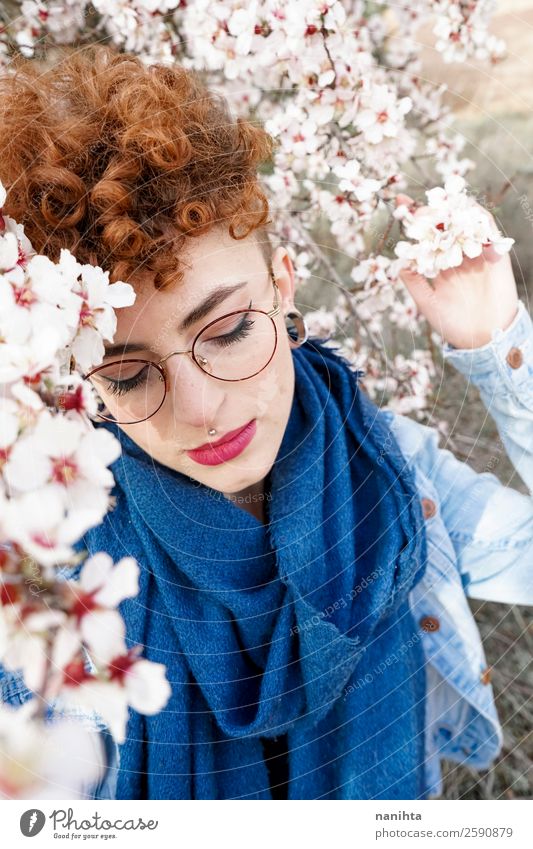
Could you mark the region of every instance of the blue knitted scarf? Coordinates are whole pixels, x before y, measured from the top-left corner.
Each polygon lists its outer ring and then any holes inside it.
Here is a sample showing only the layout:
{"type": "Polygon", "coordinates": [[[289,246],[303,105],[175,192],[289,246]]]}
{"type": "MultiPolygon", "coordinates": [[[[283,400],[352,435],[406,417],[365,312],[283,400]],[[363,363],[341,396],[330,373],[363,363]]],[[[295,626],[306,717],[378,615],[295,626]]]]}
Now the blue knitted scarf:
{"type": "Polygon", "coordinates": [[[102,423],[120,439],[123,452],[111,467],[115,478],[116,507],[81,540],[90,553],[105,549],[115,560],[131,555],[141,564],[140,595],[119,605],[127,627],[128,645],[143,643],[145,657],[165,664],[173,692],[163,712],[147,717],[130,709],[126,741],[121,745],[117,789],[118,799],[270,799],[269,779],[260,738],[287,734],[289,757],[288,799],[423,799],[425,672],[423,651],[407,596],[424,572],[427,554],[424,521],[412,474],[380,411],[358,385],[358,374],[338,352],[314,338],[293,351],[295,390],[289,421],[269,477],[271,499],[266,501],[268,524],[264,524],[213,489],[155,461],[114,424],[102,423]]]}

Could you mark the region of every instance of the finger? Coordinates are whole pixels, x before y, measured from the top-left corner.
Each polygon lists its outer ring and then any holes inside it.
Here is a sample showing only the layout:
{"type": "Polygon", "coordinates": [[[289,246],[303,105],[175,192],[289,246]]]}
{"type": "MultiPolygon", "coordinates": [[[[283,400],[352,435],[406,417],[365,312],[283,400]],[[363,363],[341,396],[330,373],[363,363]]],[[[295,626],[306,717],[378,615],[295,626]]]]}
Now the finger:
{"type": "Polygon", "coordinates": [[[407,195],[398,194],[395,199],[398,205],[407,205],[414,214],[415,215],[422,212],[425,213],[431,208],[427,205],[417,206],[415,201],[407,195]]]}
{"type": "Polygon", "coordinates": [[[421,309],[434,295],[434,290],[425,276],[417,272],[411,267],[407,266],[399,272],[399,275],[417,305],[421,309]]]}
{"type": "Polygon", "coordinates": [[[486,207],[479,203],[480,202],[475,201],[474,203],[476,207],[482,211],[487,217],[491,223],[495,226],[497,226],[493,214],[486,207]]]}
{"type": "Polygon", "coordinates": [[[498,233],[499,229],[498,225],[494,216],[487,208],[476,202],[475,204],[482,213],[486,218],[488,222],[489,230],[494,234],[498,233]]]}
{"type": "Polygon", "coordinates": [[[489,262],[494,263],[498,262],[501,258],[501,254],[496,251],[493,244],[489,243],[488,245],[483,245],[482,252],[483,258],[489,262]]]}
{"type": "Polygon", "coordinates": [[[415,202],[409,195],[401,193],[395,196],[395,201],[398,206],[403,204],[407,205],[411,205],[415,202]]]}

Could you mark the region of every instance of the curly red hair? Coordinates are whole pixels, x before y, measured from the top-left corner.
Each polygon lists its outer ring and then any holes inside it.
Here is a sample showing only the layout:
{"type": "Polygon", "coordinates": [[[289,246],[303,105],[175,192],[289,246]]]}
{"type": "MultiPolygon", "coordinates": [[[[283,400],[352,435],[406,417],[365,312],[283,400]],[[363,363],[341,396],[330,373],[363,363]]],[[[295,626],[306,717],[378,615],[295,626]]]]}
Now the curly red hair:
{"type": "Polygon", "coordinates": [[[273,248],[266,228],[270,208],[258,179],[258,168],[271,159],[275,141],[264,129],[241,118],[234,121],[225,98],[205,87],[198,73],[177,66],[146,65],[134,54],[120,53],[110,45],[90,45],[81,49],[62,48],[53,66],[42,69],[37,61],[15,57],[11,70],[0,77],[0,178],[8,192],[4,212],[23,224],[34,249],[57,262],[61,248],[69,248],[78,260],[109,269],[111,282],[128,279],[138,270],[153,272],[154,287],[161,290],[183,279],[178,256],[186,238],[202,235],[214,225],[227,225],[231,238],[243,239],[253,231],[268,262],[273,248]]]}

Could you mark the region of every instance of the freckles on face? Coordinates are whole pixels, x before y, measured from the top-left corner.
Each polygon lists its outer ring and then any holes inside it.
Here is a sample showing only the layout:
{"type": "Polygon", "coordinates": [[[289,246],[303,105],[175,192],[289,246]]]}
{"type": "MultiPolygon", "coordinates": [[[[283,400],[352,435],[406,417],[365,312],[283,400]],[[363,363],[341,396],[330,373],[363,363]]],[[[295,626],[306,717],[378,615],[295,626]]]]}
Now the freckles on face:
{"type": "Polygon", "coordinates": [[[203,371],[189,354],[193,342],[207,322],[235,310],[259,309],[270,312],[276,298],[268,268],[252,240],[235,241],[213,233],[194,241],[190,249],[190,272],[178,289],[158,291],[149,287],[141,291],[134,305],[119,312],[116,338],[127,341],[147,340],[147,350],[132,355],[158,362],[163,357],[169,392],[158,412],[148,420],[120,427],[157,462],[222,492],[233,492],[260,481],[267,475],[276,458],[291,410],[294,392],[294,367],[282,311],[273,316],[277,332],[277,346],[273,357],[264,369],[247,380],[219,380],[203,371]],[[250,442],[233,456],[222,457],[223,461],[209,466],[186,452],[217,440],[227,433],[243,426],[255,419],[256,430],[250,442]],[[203,315],[191,327],[179,329],[185,317],[219,286],[241,286],[218,305],[207,318],[203,315]],[[208,430],[215,427],[217,433],[210,437],[208,430]]]}
{"type": "Polygon", "coordinates": [[[256,433],[252,440],[240,454],[228,461],[212,466],[201,464],[187,454],[186,450],[219,438],[218,434],[211,438],[207,434],[211,422],[206,418],[204,432],[200,438],[192,442],[184,440],[183,433],[188,432],[178,416],[172,413],[166,417],[157,416],[130,428],[130,436],[135,428],[134,439],[157,461],[197,481],[223,492],[235,492],[263,480],[273,465],[281,443],[292,405],[294,390],[294,368],[288,343],[282,339],[284,344],[279,346],[272,361],[262,372],[246,381],[216,385],[223,387],[223,398],[218,408],[220,420],[225,424],[221,427],[217,427],[219,419],[213,420],[213,426],[221,433],[242,425],[252,419],[256,420],[256,433]]]}

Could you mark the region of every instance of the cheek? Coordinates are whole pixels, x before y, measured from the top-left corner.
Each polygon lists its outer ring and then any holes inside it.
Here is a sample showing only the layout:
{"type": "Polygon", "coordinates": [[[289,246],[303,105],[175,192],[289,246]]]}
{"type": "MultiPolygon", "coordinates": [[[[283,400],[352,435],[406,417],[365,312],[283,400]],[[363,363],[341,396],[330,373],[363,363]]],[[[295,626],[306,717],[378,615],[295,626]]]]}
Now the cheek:
{"type": "Polygon", "coordinates": [[[281,350],[279,356],[275,356],[267,368],[256,377],[251,387],[253,402],[258,417],[274,419],[283,418],[286,408],[291,406],[294,382],[294,369],[290,349],[286,350],[281,350]]]}
{"type": "Polygon", "coordinates": [[[146,422],[136,424],[135,426],[123,426],[122,430],[140,447],[151,456],[157,459],[163,459],[165,452],[165,440],[162,435],[155,426],[157,416],[153,419],[146,422]]]}

